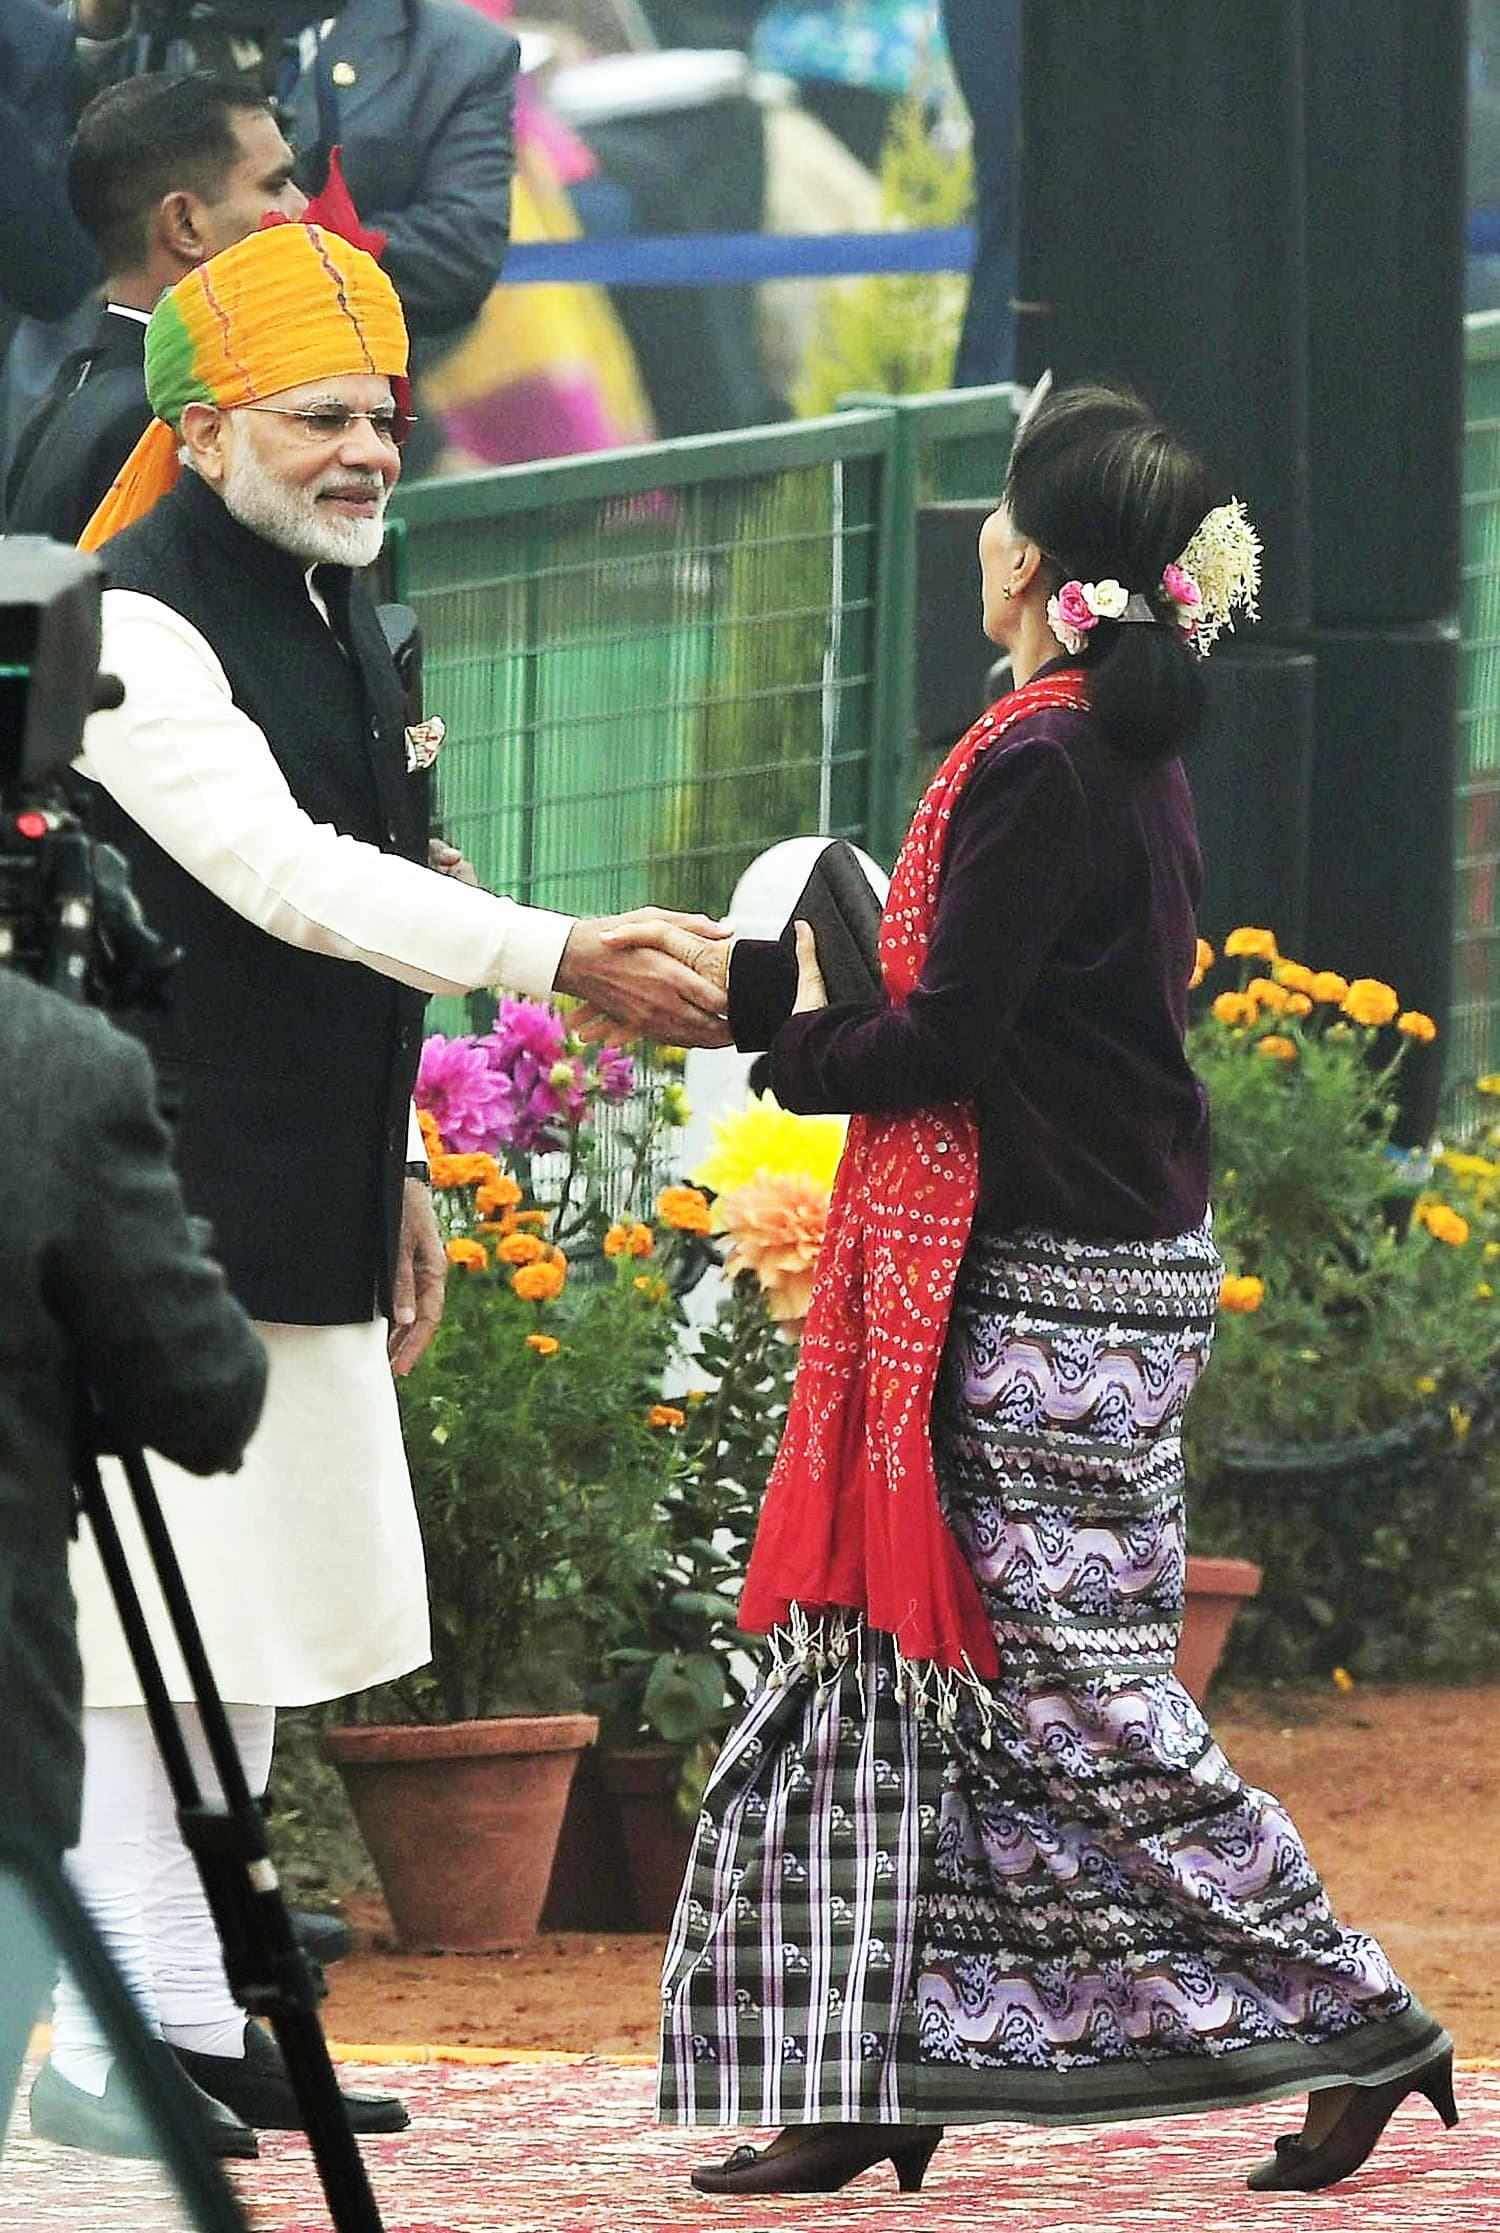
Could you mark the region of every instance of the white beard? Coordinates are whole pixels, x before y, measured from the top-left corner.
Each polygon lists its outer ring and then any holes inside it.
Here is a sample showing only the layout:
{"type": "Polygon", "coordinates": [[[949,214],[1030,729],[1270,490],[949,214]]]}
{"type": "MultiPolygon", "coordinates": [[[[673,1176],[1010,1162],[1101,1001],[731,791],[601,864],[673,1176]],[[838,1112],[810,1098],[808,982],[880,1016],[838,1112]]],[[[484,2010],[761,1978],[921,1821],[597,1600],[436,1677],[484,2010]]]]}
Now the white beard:
{"type": "Polygon", "coordinates": [[[247,441],[240,441],[229,456],[221,493],[228,512],[241,524],[305,564],[334,563],[358,569],[371,565],[380,554],[388,489],[378,478],[334,467],[304,486],[290,486],[265,466],[247,441]],[[377,511],[368,519],[341,517],[323,513],[318,498],[324,488],[366,485],[377,499],[377,511]]]}

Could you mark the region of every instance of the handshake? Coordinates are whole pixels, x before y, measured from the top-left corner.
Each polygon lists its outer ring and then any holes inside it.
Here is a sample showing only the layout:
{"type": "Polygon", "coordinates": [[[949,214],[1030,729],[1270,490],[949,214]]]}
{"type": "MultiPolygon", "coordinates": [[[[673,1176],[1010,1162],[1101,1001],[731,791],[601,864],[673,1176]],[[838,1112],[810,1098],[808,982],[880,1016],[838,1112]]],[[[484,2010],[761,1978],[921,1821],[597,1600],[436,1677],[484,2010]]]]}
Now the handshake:
{"type": "Polygon", "coordinates": [[[599,1036],[615,1025],[666,1043],[692,1047],[725,1047],[733,1043],[726,1021],[728,967],[731,937],[727,926],[702,915],[678,913],[648,906],[620,915],[578,921],[571,932],[555,980],[555,991],[578,997],[585,1004],[576,1025],[587,1036],[599,1036]]]}
{"type": "MultiPolygon", "coordinates": [[[[570,935],[555,981],[555,990],[579,997],[585,1005],[577,1026],[588,1036],[599,1036],[615,1024],[667,1043],[696,1047],[724,1047],[734,1043],[726,1021],[728,975],[733,938],[728,926],[706,917],[646,907],[618,916],[579,921],[570,935]]],[[[795,929],[798,978],[793,1013],[824,1006],[827,1000],[811,928],[799,920],[795,929]]]]}

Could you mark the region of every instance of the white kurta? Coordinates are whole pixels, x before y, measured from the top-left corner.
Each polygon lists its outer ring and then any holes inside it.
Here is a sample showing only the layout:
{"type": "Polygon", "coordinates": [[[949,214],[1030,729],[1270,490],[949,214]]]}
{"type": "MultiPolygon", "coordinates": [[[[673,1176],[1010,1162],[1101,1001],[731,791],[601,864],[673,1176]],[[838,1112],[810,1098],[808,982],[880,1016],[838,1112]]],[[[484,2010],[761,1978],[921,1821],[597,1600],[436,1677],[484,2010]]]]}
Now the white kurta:
{"type": "MultiPolygon", "coordinates": [[[[270,1365],[265,1412],[238,1473],[199,1480],[153,1454],[148,1462],[222,1697],[235,1703],[292,1706],[340,1696],[421,1666],[430,1655],[424,1561],[381,1319],[365,1326],[260,1325],[270,1365]]],[[[138,1704],[141,1696],[90,1532],[85,1526],[71,1559],[85,1667],[85,1703],[92,1707],[138,1704]]],[[[119,1467],[105,1466],[109,1496],[174,1699],[192,1699],[119,1467]]]]}
{"type": "MultiPolygon", "coordinates": [[[[550,991],[572,921],[453,881],[313,822],[297,804],[259,728],[234,705],[224,670],[206,639],[173,609],[136,592],[109,590],[104,597],[102,666],[125,684],[124,705],[88,721],[80,764],[163,849],[240,915],[291,945],[356,961],[425,992],[453,993],[492,983],[539,998],[550,991]]],[[[262,1326],[271,1361],[266,1409],[240,1474],[200,1481],[155,1458],[151,1465],[222,1694],[233,1703],[291,1705],[334,1697],[409,1670],[429,1656],[425,1572],[381,1320],[358,1326],[262,1326]]],[[[92,1545],[74,1557],[88,1705],[136,1704],[140,1696],[92,1545]]],[[[176,1698],[192,1695],[168,1632],[123,1484],[110,1491],[176,1698]]],[[[287,1140],[287,1155],[318,1153],[317,1141],[287,1140]]]]}

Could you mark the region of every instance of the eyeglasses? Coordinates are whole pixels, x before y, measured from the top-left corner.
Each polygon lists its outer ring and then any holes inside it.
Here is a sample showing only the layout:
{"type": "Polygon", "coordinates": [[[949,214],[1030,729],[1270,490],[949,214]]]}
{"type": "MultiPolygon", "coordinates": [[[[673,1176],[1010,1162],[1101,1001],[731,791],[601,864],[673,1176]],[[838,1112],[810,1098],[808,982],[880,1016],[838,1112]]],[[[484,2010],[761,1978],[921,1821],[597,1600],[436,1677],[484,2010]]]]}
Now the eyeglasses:
{"type": "Polygon", "coordinates": [[[307,440],[321,444],[332,443],[344,439],[359,421],[367,421],[371,429],[383,443],[399,449],[405,443],[416,423],[415,415],[391,404],[364,411],[332,404],[297,409],[248,403],[235,408],[281,417],[294,423],[307,440]]]}

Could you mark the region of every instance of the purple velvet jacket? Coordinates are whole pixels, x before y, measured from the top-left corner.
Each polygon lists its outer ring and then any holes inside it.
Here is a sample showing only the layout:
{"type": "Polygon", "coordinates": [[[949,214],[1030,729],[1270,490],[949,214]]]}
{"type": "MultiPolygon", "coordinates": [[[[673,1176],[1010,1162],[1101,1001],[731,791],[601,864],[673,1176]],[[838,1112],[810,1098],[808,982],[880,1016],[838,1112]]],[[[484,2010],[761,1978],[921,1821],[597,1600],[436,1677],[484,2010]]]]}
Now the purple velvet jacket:
{"type": "Polygon", "coordinates": [[[1000,1230],[1034,1225],[1093,1241],[1165,1239],[1198,1224],[1208,1203],[1208,1103],[1182,1049],[1201,873],[1191,796],[1180,761],[1141,767],[1102,743],[1087,717],[1062,709],[1039,712],[1007,734],[977,764],[950,821],[935,922],[920,983],[900,1007],[840,1005],[792,1016],[796,967],[776,942],[737,941],[729,975],[730,1025],[742,1050],[770,1048],[772,1089],[783,1106],[799,1112],[891,1111],[964,1099],[977,1104],[980,1135],[978,1223],[1000,1230]]]}

